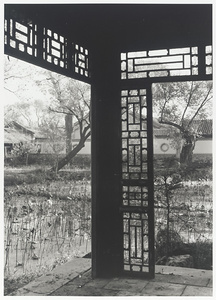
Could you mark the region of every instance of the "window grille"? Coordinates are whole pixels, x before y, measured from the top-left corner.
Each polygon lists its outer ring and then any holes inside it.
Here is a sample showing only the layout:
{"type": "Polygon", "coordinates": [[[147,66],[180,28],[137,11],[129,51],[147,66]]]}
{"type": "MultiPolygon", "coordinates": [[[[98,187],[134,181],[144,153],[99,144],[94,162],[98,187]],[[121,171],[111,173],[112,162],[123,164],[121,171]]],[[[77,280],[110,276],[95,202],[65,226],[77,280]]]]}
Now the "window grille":
{"type": "Polygon", "coordinates": [[[67,50],[66,48],[67,44],[67,39],[60,35],[54,32],[49,29],[44,28],[43,31],[43,59],[48,62],[54,64],[59,67],[67,69],[68,67],[67,61],[68,63],[67,50]]]}
{"type": "Polygon", "coordinates": [[[165,49],[159,50],[154,50],[135,52],[121,53],[121,79],[144,78],[179,76],[198,75],[198,47],[186,47],[184,48],[165,49]]]}
{"type": "Polygon", "coordinates": [[[206,46],[205,49],[205,56],[206,54],[205,58],[206,70],[206,74],[212,74],[212,46],[206,46]]]}
{"type": "Polygon", "coordinates": [[[81,75],[83,75],[87,77],[89,76],[89,61],[88,50],[76,44],[75,45],[74,50],[75,48],[74,54],[75,72],[81,75]]]}
{"type": "Polygon", "coordinates": [[[122,206],[121,208],[123,212],[123,241],[124,271],[144,273],[149,273],[150,262],[149,231],[149,198],[148,163],[147,155],[148,151],[147,139],[149,134],[147,130],[147,100],[146,89],[134,89],[132,90],[123,90],[121,94],[121,107],[122,111],[121,116],[122,128],[121,132],[122,136],[122,206]]]}
{"type": "Polygon", "coordinates": [[[38,42],[37,29],[37,25],[33,23],[23,24],[20,23],[12,19],[6,19],[5,22],[5,45],[34,57],[37,57],[37,48],[38,42]]]}
{"type": "Polygon", "coordinates": [[[5,22],[4,26],[5,28],[4,43],[7,48],[6,52],[11,53],[15,56],[28,61],[30,57],[34,58],[36,63],[42,66],[44,62],[50,64],[50,66],[61,73],[65,71],[65,75],[76,75],[73,77],[84,78],[83,81],[88,81],[90,77],[89,66],[89,50],[77,44],[70,40],[65,36],[61,35],[54,31],[34,23],[31,19],[27,21],[22,15],[21,21],[19,21],[19,17],[9,18],[5,18],[5,22]]]}

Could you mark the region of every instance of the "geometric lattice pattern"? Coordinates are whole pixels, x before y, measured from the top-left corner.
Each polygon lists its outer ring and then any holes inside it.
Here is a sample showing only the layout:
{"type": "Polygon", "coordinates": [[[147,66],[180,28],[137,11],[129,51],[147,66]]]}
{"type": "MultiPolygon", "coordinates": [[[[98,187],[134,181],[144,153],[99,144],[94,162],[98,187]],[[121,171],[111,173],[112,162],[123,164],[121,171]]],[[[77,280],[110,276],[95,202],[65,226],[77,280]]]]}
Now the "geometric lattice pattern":
{"type": "Polygon", "coordinates": [[[205,58],[206,70],[206,74],[212,74],[212,46],[206,46],[205,49],[205,56],[206,54],[205,58]]]}
{"type": "Polygon", "coordinates": [[[139,186],[135,185],[131,186],[123,185],[122,189],[123,193],[123,205],[126,206],[131,206],[146,207],[144,208],[148,207],[148,187],[144,186],[139,186]]]}
{"type": "Polygon", "coordinates": [[[24,25],[12,19],[7,19],[9,20],[5,20],[5,45],[7,45],[13,48],[30,55],[36,57],[37,55],[37,25],[33,24],[34,23],[26,24],[24,25]]]}
{"type": "Polygon", "coordinates": [[[168,49],[159,50],[155,50],[135,52],[121,53],[121,78],[124,79],[140,78],[157,77],[181,76],[194,75],[198,75],[198,47],[188,47],[184,48],[168,49]]]}
{"type": "Polygon", "coordinates": [[[123,230],[124,238],[124,271],[143,272],[149,272],[149,248],[148,225],[148,214],[144,213],[123,213],[123,222],[124,232],[123,230]]]}
{"type": "Polygon", "coordinates": [[[122,115],[122,179],[147,179],[147,117],[146,91],[144,88],[139,90],[123,90],[122,93],[121,103],[122,115]]]}
{"type": "Polygon", "coordinates": [[[56,70],[61,69],[67,70],[67,74],[75,74],[88,79],[89,77],[89,54],[88,50],[79,45],[72,42],[66,37],[59,34],[47,28],[39,28],[37,24],[34,24],[32,20],[25,20],[22,16],[21,21],[14,18],[5,18],[5,31],[4,42],[8,49],[13,49],[18,51],[16,52],[29,56],[34,57],[36,61],[38,60],[39,64],[43,63],[44,61],[56,67],[56,70]]]}
{"type": "Polygon", "coordinates": [[[74,54],[75,72],[81,74],[79,75],[83,75],[87,77],[89,76],[89,70],[88,72],[89,67],[89,63],[88,50],[76,44],[75,43],[74,54]]]}
{"type": "Polygon", "coordinates": [[[123,227],[124,243],[123,247],[124,255],[124,270],[132,272],[149,272],[149,236],[148,203],[148,179],[147,144],[147,112],[146,89],[135,89],[131,90],[122,90],[121,95],[121,120],[122,124],[121,128],[122,140],[122,198],[123,220],[123,227]]]}
{"type": "Polygon", "coordinates": [[[44,28],[43,33],[43,59],[48,62],[54,64],[59,67],[67,69],[67,62],[68,56],[67,58],[66,40],[64,37],[48,29],[44,28]]]}

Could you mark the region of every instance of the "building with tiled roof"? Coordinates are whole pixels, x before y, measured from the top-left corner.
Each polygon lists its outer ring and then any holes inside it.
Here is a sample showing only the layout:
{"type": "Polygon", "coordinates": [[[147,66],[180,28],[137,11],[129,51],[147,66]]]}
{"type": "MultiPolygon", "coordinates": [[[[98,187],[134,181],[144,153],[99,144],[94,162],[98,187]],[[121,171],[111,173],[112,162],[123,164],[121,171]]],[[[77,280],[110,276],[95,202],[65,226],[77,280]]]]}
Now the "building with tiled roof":
{"type": "MultiPolygon", "coordinates": [[[[206,120],[194,120],[193,123],[193,127],[196,128],[197,138],[197,139],[193,153],[196,154],[211,154],[212,152],[212,122],[211,118],[206,120]]],[[[176,149],[171,145],[171,141],[169,137],[171,132],[175,133],[175,128],[162,124],[164,125],[160,128],[154,128],[154,153],[157,154],[174,154],[176,153],[176,149]]]]}

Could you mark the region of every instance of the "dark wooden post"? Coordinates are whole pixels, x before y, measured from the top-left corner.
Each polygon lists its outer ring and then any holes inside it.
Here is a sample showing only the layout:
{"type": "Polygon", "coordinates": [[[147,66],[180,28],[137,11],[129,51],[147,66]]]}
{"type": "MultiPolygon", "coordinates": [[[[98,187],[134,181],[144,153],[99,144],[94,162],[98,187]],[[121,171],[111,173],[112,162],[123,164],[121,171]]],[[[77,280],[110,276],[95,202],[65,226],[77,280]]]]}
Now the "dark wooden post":
{"type": "Polygon", "coordinates": [[[92,269],[93,277],[105,277],[118,275],[122,269],[123,262],[122,239],[122,219],[119,210],[120,200],[120,168],[121,164],[120,155],[120,115],[121,111],[120,104],[120,54],[110,41],[106,43],[103,39],[103,43],[95,45],[95,49],[92,54],[92,145],[92,195],[93,199],[92,206],[92,269]]]}

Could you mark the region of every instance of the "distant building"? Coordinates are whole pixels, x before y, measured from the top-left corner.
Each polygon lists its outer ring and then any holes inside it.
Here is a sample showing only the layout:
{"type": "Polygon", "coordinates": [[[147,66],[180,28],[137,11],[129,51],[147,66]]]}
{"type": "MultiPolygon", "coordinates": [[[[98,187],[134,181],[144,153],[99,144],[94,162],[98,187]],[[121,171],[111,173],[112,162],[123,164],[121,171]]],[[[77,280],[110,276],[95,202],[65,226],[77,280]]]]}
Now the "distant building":
{"type": "MultiPolygon", "coordinates": [[[[197,139],[193,153],[196,154],[211,154],[213,145],[212,144],[212,120],[200,120],[202,121],[197,121],[199,125],[198,126],[197,133],[201,136],[197,138],[197,139]]],[[[176,154],[176,149],[172,146],[171,141],[169,138],[170,127],[164,125],[163,127],[159,128],[154,128],[154,153],[157,154],[176,154]]],[[[196,123],[196,121],[193,122],[196,123]]]]}
{"type": "MultiPolygon", "coordinates": [[[[170,126],[161,124],[155,119],[153,119],[153,130],[154,138],[153,136],[154,150],[154,154],[176,154],[177,150],[172,146],[171,140],[169,137],[170,130],[170,126]]],[[[194,154],[212,154],[212,120],[203,120],[199,122],[198,133],[200,136],[197,140],[195,145],[194,154]]],[[[72,145],[74,146],[78,143],[80,138],[79,127],[77,123],[75,123],[73,132],[72,137],[72,145]]],[[[85,145],[78,154],[91,154],[91,137],[89,137],[85,143],[85,145]]]]}
{"type": "MultiPolygon", "coordinates": [[[[45,153],[49,154],[54,153],[52,144],[47,136],[39,131],[30,129],[21,125],[14,121],[6,125],[4,129],[4,141],[5,157],[10,156],[13,145],[21,143],[27,143],[32,142],[34,145],[32,152],[37,153],[45,153]]],[[[176,149],[172,146],[171,139],[169,139],[170,127],[166,125],[162,125],[155,120],[153,120],[154,148],[154,154],[176,154],[176,149]]],[[[203,120],[199,121],[198,132],[200,136],[196,142],[194,154],[212,154],[212,120],[203,120]]],[[[74,123],[74,129],[72,135],[72,147],[74,147],[78,144],[80,139],[80,135],[78,123],[74,123]]],[[[91,155],[91,135],[86,141],[84,147],[80,150],[79,154],[91,155]]],[[[60,150],[59,153],[64,155],[66,152],[65,139],[63,135],[56,143],[60,150]]]]}
{"type": "Polygon", "coordinates": [[[34,142],[35,137],[34,136],[34,131],[30,130],[30,129],[25,127],[14,121],[13,121],[9,123],[4,127],[4,153],[5,157],[6,157],[10,156],[14,145],[17,145],[21,143],[30,143],[34,142]]]}
{"type": "Polygon", "coordinates": [[[53,142],[52,144],[48,137],[39,131],[37,130],[30,129],[14,121],[13,121],[9,123],[4,127],[4,153],[5,157],[7,157],[11,156],[13,148],[18,145],[25,144],[31,144],[31,148],[29,152],[34,153],[45,153],[49,154],[54,153],[54,147],[58,148],[59,150],[58,154],[62,153],[65,154],[65,141],[63,137],[58,139],[55,146],[53,142]]]}

